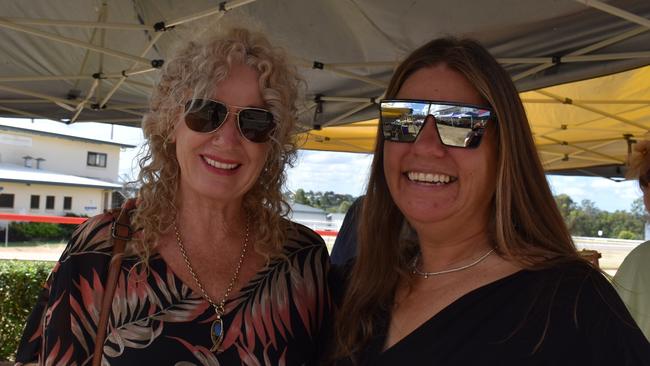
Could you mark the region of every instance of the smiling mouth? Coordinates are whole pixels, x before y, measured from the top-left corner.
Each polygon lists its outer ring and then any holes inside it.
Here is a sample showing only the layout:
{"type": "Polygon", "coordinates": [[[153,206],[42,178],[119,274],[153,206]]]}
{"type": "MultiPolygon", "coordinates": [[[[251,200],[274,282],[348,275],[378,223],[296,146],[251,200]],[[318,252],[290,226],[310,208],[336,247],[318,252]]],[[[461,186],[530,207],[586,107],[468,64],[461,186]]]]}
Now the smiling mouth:
{"type": "Polygon", "coordinates": [[[420,183],[435,185],[443,185],[453,183],[459,179],[456,177],[439,173],[427,173],[410,171],[405,173],[405,174],[409,181],[420,183]]]}
{"type": "Polygon", "coordinates": [[[223,163],[209,158],[202,155],[202,159],[209,165],[215,168],[226,170],[233,170],[239,167],[242,164],[233,164],[223,163]]]}

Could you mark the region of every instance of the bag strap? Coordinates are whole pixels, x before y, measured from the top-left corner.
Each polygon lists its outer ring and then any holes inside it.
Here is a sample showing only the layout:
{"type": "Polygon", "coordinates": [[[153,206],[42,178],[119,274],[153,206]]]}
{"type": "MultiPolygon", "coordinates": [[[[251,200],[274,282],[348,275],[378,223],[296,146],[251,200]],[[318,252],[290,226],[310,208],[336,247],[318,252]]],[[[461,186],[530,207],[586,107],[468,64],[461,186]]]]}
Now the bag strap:
{"type": "Polygon", "coordinates": [[[117,283],[124,251],[127,243],[132,238],[133,232],[130,226],[130,211],[135,208],[136,199],[129,199],[124,204],[121,210],[115,210],[112,212],[113,218],[113,223],[111,229],[111,238],[113,246],[112,255],[109,267],[108,277],[104,286],[104,293],[102,299],[99,320],[96,333],[94,351],[92,361],[92,366],[97,366],[101,365],[103,354],[103,346],[106,336],[106,330],[111,308],[113,297],[117,283]]]}

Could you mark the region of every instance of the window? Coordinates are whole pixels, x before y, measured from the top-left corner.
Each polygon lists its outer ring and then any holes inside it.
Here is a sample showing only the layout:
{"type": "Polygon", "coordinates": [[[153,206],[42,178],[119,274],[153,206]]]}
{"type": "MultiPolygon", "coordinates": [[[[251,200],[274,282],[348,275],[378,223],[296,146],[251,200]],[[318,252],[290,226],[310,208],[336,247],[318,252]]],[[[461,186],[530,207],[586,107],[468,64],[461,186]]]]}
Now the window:
{"type": "Polygon", "coordinates": [[[103,153],[92,152],[88,152],[87,159],[87,165],[89,166],[102,167],[106,167],[107,154],[103,153]]]}
{"type": "Polygon", "coordinates": [[[30,202],[30,209],[39,209],[40,205],[40,196],[38,195],[31,195],[30,202]]]}
{"type": "Polygon", "coordinates": [[[71,210],[72,206],[72,197],[66,196],[64,197],[63,208],[65,210],[71,210]]]}
{"type": "Polygon", "coordinates": [[[0,194],[0,208],[14,208],[14,194],[0,194]]]}
{"type": "Polygon", "coordinates": [[[50,209],[50,210],[54,209],[55,201],[55,196],[46,196],[46,209],[50,209]]]}

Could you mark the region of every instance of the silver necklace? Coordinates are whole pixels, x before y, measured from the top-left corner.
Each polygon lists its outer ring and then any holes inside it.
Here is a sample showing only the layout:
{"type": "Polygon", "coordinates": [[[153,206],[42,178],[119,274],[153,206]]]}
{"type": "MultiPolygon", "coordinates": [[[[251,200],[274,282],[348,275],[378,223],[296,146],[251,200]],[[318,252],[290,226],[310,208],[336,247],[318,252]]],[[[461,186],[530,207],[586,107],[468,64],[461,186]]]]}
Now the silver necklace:
{"type": "Polygon", "coordinates": [[[462,266],[445,270],[432,272],[425,272],[418,269],[418,262],[420,258],[420,253],[417,254],[412,263],[412,274],[417,275],[423,277],[427,279],[432,276],[440,275],[464,270],[477,265],[487,258],[488,256],[494,252],[494,249],[491,249],[473,262],[462,266]]]}
{"type": "Polygon", "coordinates": [[[247,250],[249,239],[249,225],[250,221],[247,217],[245,232],[241,254],[230,282],[228,285],[222,298],[218,303],[214,302],[205,289],[198,277],[189,260],[177,226],[176,219],[173,223],[176,236],[177,244],[187,267],[191,274],[196,284],[201,291],[203,298],[214,308],[216,315],[216,319],[211,326],[211,338],[213,345],[210,350],[211,352],[220,351],[219,348],[224,338],[225,333],[222,318],[225,312],[225,305],[228,298],[239,278],[240,272],[247,250]]]}

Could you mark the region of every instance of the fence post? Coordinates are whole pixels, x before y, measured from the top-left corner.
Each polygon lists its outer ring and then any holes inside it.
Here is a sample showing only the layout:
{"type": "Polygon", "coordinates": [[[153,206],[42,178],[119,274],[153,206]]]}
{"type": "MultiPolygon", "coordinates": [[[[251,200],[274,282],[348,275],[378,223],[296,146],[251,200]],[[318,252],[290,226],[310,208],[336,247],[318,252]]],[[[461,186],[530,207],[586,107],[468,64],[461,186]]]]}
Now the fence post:
{"type": "Polygon", "coordinates": [[[5,247],[9,246],[8,245],[8,239],[9,225],[9,221],[3,221],[3,222],[5,225],[5,247]]]}

